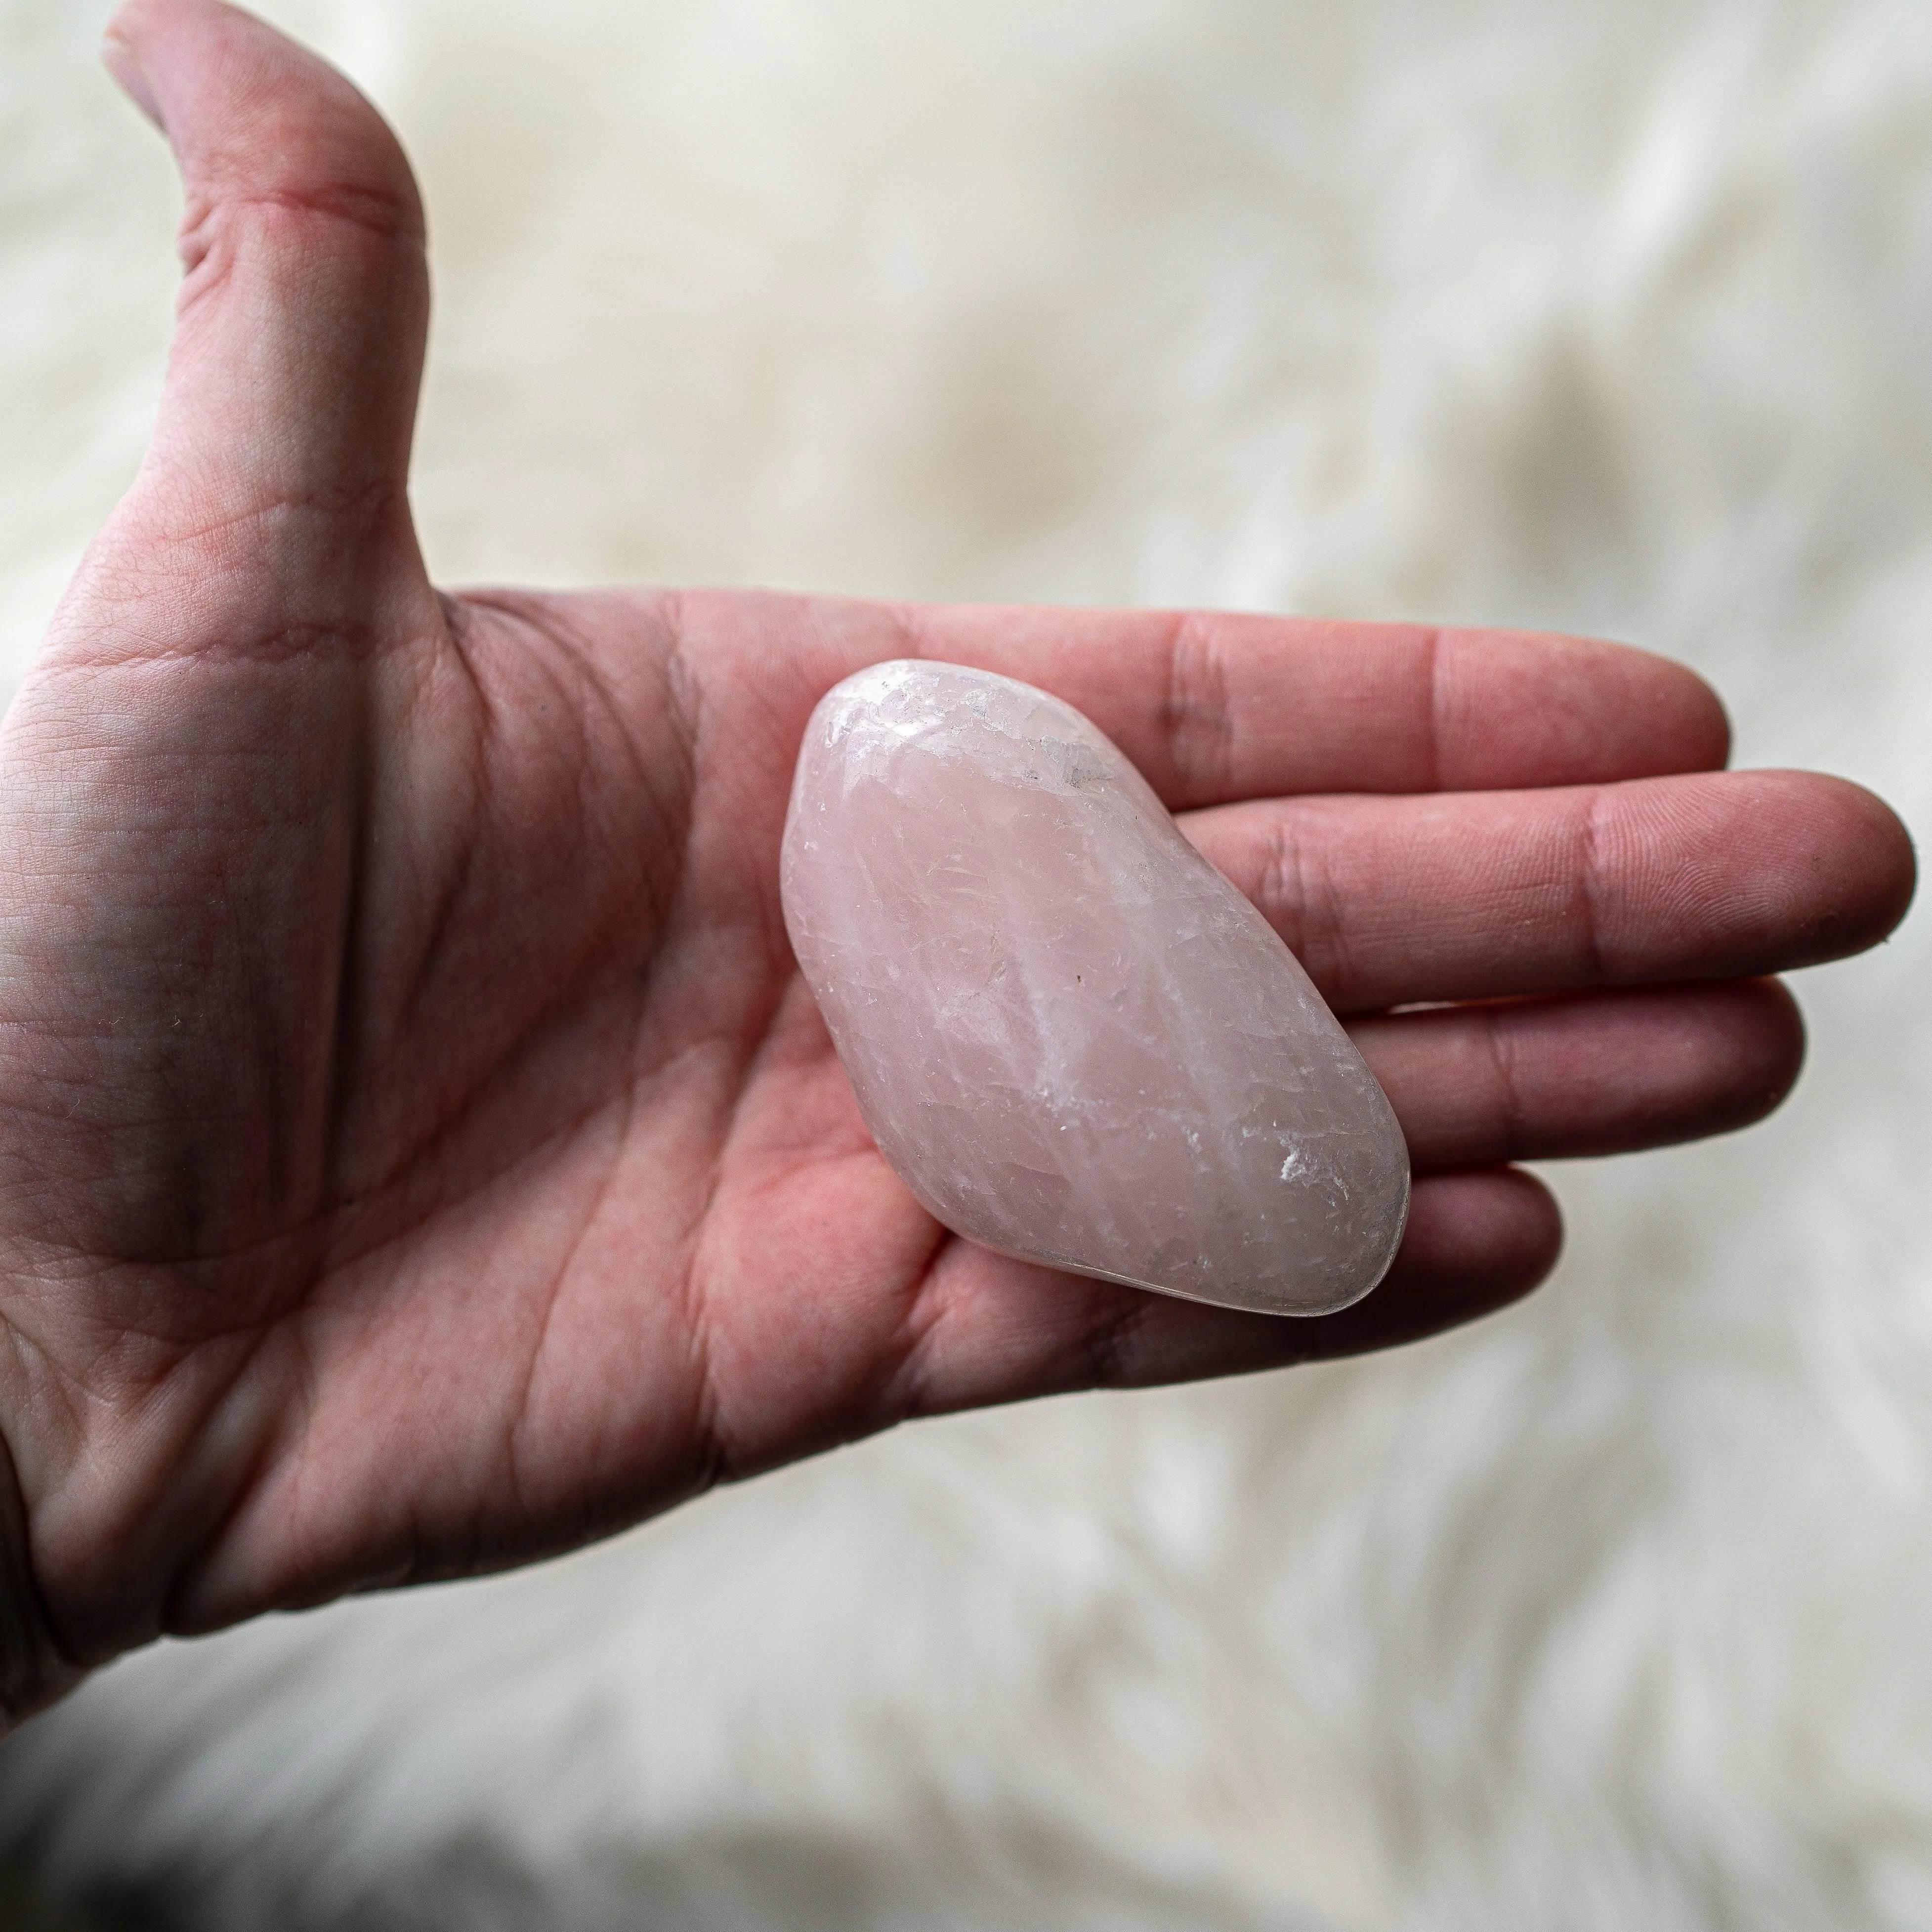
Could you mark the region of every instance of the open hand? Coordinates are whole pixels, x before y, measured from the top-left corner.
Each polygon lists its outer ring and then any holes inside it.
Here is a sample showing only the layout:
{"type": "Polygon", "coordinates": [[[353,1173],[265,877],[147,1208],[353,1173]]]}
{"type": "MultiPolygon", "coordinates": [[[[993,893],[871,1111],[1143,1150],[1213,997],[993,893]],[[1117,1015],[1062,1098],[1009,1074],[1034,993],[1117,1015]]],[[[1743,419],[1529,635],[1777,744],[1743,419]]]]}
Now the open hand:
{"type": "Polygon", "coordinates": [[[1726,773],[1722,711],[1689,673],[1631,650],[1546,637],[1208,616],[893,607],[751,594],[436,592],[418,557],[404,489],[427,304],[420,208],[404,159],[373,110],[320,62],[217,0],[134,0],[114,28],[110,57],[174,144],[188,190],[179,329],[149,459],[82,566],[0,739],[0,1698],[17,1714],[125,1647],[357,1588],[502,1565],[593,1538],[706,1487],[915,1414],[1090,1384],[1154,1382],[1360,1350],[1419,1336],[1510,1300],[1548,1270],[1560,1234],[1548,1194],[1507,1161],[1658,1144],[1754,1119],[1787,1090],[1802,1052],[1796,1009],[1765,974],[1868,946],[1903,913],[1912,860],[1898,821],[1855,787],[1799,773],[1726,773]],[[968,1246],[928,1220],[878,1157],[788,951],[778,909],[776,854],[791,766],[808,712],[830,685],[870,661],[910,654],[981,664],[1051,688],[1089,713],[1144,770],[1201,847],[1273,920],[1354,1031],[1403,1121],[1418,1174],[1408,1241],[1384,1286],[1342,1316],[1299,1322],[1231,1314],[1020,1265],[968,1246]]]}

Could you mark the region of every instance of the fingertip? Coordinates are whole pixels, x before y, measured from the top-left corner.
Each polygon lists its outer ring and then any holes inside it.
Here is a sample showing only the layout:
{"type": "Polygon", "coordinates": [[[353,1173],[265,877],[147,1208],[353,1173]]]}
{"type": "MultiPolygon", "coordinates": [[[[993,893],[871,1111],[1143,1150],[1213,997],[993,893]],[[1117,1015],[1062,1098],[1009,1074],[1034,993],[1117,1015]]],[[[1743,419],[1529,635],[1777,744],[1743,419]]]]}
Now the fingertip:
{"type": "Polygon", "coordinates": [[[1730,721],[1714,689],[1689,668],[1648,650],[1606,640],[1534,632],[1454,628],[1438,632],[1434,666],[1440,788],[1465,790],[1616,782],[1723,768],[1730,753],[1730,721]]]}
{"type": "Polygon", "coordinates": [[[1405,1240],[1384,1286],[1396,1286],[1429,1322],[1424,1334],[1459,1324],[1518,1300],[1548,1277],[1560,1257],[1564,1236],[1562,1214],[1554,1196],[1540,1180],[1519,1167],[1429,1177],[1416,1183],[1405,1240]]]}
{"type": "Polygon", "coordinates": [[[1734,988],[1726,1002],[1731,1035],[1726,1044],[1735,1073],[1726,1090],[1730,1101],[1724,1118],[1714,1123],[1712,1131],[1729,1131],[1753,1124],[1771,1114],[1789,1096],[1802,1070],[1807,1049],[1806,1030],[1800,1006],[1788,988],[1774,978],[1744,982],[1734,988]]]}
{"type": "Polygon", "coordinates": [[[1665,722],[1679,762],[1676,768],[1684,771],[1720,770],[1729,766],[1733,745],[1733,728],[1727,709],[1716,688],[1687,664],[1658,653],[1628,645],[1606,646],[1641,663],[1642,678],[1654,688],[1656,710],[1665,722]]]}
{"type": "Polygon", "coordinates": [[[1336,1315],[1282,1324],[1294,1360],[1306,1361],[1348,1357],[1420,1340],[1496,1312],[1523,1298],[1549,1276],[1560,1257],[1564,1235],[1561,1212],[1552,1193],[1538,1179],[1520,1168],[1507,1167],[1418,1178],[1402,1248],[1384,1282],[1364,1300],[1336,1315]]]}
{"type": "Polygon", "coordinates": [[[231,192],[344,208],[420,238],[421,205],[408,161],[386,122],[347,77],[322,57],[254,14],[221,0],[126,0],[104,32],[102,59],[136,106],[170,136],[191,193],[217,198],[231,192]]]}
{"type": "Polygon", "coordinates": [[[1788,867],[1804,894],[1799,950],[1778,964],[1781,970],[1838,959],[1862,951],[1888,938],[1904,920],[1916,893],[1916,856],[1911,834],[1886,801],[1862,784],[1840,776],[1801,771],[1768,771],[1743,775],[1754,782],[1765,804],[1762,822],[1786,842],[1799,863],[1788,867]]]}
{"type": "Polygon", "coordinates": [[[160,109],[134,47],[119,29],[119,14],[104,34],[100,51],[103,64],[124,94],[150,122],[165,135],[166,129],[160,109]]]}
{"type": "Polygon", "coordinates": [[[1868,945],[1887,938],[1902,922],[1916,896],[1917,878],[1916,851],[1910,830],[1892,808],[1874,793],[1851,780],[1834,777],[1826,781],[1839,792],[1840,807],[1853,827],[1853,838],[1868,852],[1872,893],[1868,926],[1860,944],[1868,945]]]}
{"type": "Polygon", "coordinates": [[[1646,647],[1622,641],[1593,638],[1578,640],[1595,658],[1598,674],[1618,694],[1621,719],[1633,757],[1653,758],[1654,775],[1720,770],[1728,766],[1733,747],[1733,728],[1727,708],[1714,687],[1696,670],[1681,661],[1646,647]]]}
{"type": "Polygon", "coordinates": [[[1672,666],[1683,683],[1677,695],[1687,749],[1686,770],[1720,770],[1729,767],[1734,740],[1732,720],[1719,693],[1700,676],[1682,665],[1672,666]]]}
{"type": "Polygon", "coordinates": [[[1727,710],[1715,688],[1691,668],[1666,656],[1632,644],[1589,639],[1584,646],[1597,657],[1598,675],[1616,691],[1622,754],[1630,776],[1720,770],[1728,766],[1732,748],[1732,727],[1727,710]]]}

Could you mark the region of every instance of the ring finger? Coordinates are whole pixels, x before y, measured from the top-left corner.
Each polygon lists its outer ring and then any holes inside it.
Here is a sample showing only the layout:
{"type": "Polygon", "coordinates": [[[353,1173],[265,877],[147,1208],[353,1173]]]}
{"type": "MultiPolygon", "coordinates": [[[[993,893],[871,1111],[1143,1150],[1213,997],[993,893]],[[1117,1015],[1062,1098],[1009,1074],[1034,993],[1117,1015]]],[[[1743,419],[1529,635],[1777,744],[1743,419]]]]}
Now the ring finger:
{"type": "Polygon", "coordinates": [[[1348,1029],[1391,1100],[1418,1174],[1496,1166],[1517,1160],[1611,1154],[1680,1142],[1744,1126],[1769,1112],[1791,1088],[1802,1063],[1804,1034],[1795,1001],[1774,980],[1754,981],[1474,1004],[1355,1020],[1348,1029]]]}

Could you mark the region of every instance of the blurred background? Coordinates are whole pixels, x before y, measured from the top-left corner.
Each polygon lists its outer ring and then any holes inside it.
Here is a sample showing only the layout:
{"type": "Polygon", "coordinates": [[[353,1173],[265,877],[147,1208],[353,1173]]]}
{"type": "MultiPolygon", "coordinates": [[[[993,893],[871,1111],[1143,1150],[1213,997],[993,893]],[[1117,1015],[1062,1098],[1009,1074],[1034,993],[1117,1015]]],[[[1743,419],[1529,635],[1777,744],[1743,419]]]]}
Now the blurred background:
{"type": "MultiPolygon", "coordinates": [[[[1572,1231],[1558,1277],[1526,1306],[1386,1358],[1168,1394],[1080,1399],[915,1427],[707,1500],[590,1552],[512,1577],[340,1606],[130,1658],[0,1748],[0,1922],[229,1932],[1880,1932],[1932,1925],[1932,926],[1922,911],[1878,954],[1799,977],[1813,1061],[1777,1119],[1723,1144],[1553,1172],[1572,1231]]],[[[1932,832],[1932,11],[1914,0],[268,0],[260,10],[343,64],[397,124],[424,184],[438,293],[415,494],[430,565],[446,580],[753,582],[892,595],[1207,605],[1542,626],[1623,637],[1687,659],[1726,694],[1743,763],[1816,765],[1869,783],[1932,832]]],[[[96,0],[0,0],[0,677],[10,690],[76,557],[139,460],[169,336],[176,188],[163,147],[98,70],[96,0]]]]}

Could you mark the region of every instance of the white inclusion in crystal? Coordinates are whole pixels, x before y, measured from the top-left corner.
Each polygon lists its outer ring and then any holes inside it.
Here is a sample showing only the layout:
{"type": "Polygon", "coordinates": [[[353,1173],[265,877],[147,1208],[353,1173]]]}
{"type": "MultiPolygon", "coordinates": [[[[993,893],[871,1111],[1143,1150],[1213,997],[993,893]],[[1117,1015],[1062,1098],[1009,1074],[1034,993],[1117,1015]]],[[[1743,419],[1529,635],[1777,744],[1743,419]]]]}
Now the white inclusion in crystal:
{"type": "Polygon", "coordinates": [[[861,671],[826,695],[808,723],[794,779],[781,864],[784,914],[792,944],[880,1150],[922,1204],[947,1228],[991,1248],[1030,1261],[1229,1306],[1291,1315],[1328,1312],[1368,1293],[1393,1259],[1406,1217],[1409,1165],[1399,1126],[1374,1077],[1287,948],[1256,910],[1192,849],[1138,772],[1094,725],[1059,699],[1014,681],[962,667],[903,661],[861,671]]]}

